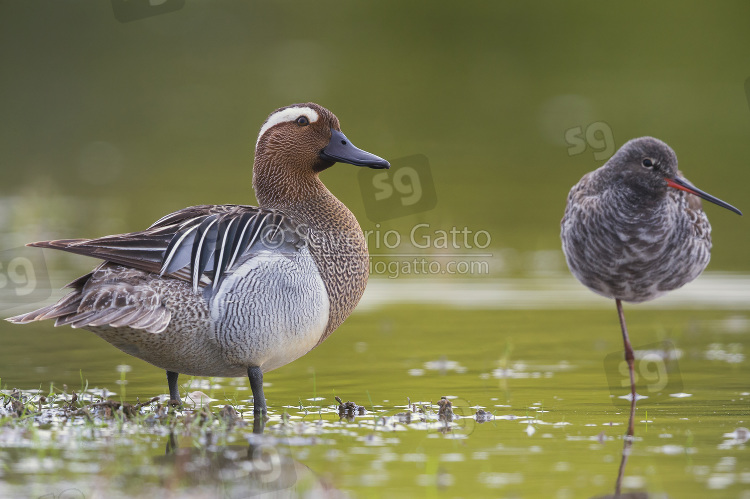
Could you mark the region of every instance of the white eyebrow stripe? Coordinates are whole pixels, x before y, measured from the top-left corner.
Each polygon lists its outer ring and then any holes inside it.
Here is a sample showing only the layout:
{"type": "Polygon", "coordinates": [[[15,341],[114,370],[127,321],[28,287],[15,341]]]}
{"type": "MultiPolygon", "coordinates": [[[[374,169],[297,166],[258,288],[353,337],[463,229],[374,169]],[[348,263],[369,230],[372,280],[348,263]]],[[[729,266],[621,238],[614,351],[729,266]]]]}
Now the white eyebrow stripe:
{"type": "Polygon", "coordinates": [[[319,119],[319,115],[314,109],[307,107],[290,107],[277,112],[269,117],[260,130],[256,143],[256,147],[261,138],[267,130],[276,125],[284,122],[295,121],[300,115],[305,115],[312,124],[319,119]]]}

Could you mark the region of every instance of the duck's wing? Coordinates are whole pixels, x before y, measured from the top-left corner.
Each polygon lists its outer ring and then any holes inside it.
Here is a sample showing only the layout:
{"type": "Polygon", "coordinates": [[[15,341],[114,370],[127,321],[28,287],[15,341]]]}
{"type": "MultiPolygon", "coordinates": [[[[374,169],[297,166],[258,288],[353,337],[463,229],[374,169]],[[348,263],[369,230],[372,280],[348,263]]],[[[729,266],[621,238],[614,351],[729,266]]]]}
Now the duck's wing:
{"type": "Polygon", "coordinates": [[[165,275],[190,282],[197,293],[198,288],[211,284],[214,289],[224,276],[232,272],[236,265],[258,251],[266,249],[282,253],[295,251],[306,244],[306,234],[302,226],[281,212],[242,205],[201,205],[183,209],[165,216],[144,231],[115,235],[94,239],[72,239],[37,242],[28,246],[52,248],[100,259],[147,272],[165,275]]]}
{"type": "Polygon", "coordinates": [[[117,328],[126,326],[152,333],[162,333],[170,323],[172,312],[164,306],[158,292],[148,284],[150,273],[105,262],[92,272],[77,279],[66,286],[74,290],[56,303],[24,314],[8,318],[11,323],[22,324],[49,319],[55,319],[55,326],[69,325],[74,328],[84,327],[89,328],[105,326],[117,328]]]}

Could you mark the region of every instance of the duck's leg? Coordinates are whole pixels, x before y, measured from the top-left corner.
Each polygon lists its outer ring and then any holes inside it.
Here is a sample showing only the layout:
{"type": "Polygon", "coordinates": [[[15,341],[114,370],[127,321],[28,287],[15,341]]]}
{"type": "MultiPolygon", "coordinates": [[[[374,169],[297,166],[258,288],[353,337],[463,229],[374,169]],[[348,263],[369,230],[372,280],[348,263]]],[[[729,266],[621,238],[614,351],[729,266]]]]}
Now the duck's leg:
{"type": "Polygon", "coordinates": [[[177,444],[175,436],[173,431],[170,431],[167,442],[165,451],[165,455],[169,456],[170,455],[174,455],[177,449],[177,444]]]}
{"type": "Polygon", "coordinates": [[[267,412],[266,402],[263,391],[263,374],[261,368],[258,366],[253,366],[248,368],[248,376],[253,396],[254,431],[254,433],[262,433],[267,412]]]}
{"type": "Polygon", "coordinates": [[[266,416],[267,410],[266,402],[263,391],[263,374],[261,368],[257,366],[248,367],[248,375],[253,396],[254,407],[253,408],[254,416],[266,416]]]}
{"type": "Polygon", "coordinates": [[[616,303],[621,327],[625,351],[625,358],[628,364],[631,388],[631,407],[628,431],[628,436],[633,436],[634,432],[634,417],[636,401],[636,392],[634,370],[634,353],[629,338],[626,325],[621,300],[616,298],[616,303]]]}
{"type": "Polygon", "coordinates": [[[179,404],[182,404],[179,392],[178,383],[178,378],[179,374],[175,372],[170,371],[166,371],[167,378],[170,396],[170,401],[175,401],[179,404]]]}

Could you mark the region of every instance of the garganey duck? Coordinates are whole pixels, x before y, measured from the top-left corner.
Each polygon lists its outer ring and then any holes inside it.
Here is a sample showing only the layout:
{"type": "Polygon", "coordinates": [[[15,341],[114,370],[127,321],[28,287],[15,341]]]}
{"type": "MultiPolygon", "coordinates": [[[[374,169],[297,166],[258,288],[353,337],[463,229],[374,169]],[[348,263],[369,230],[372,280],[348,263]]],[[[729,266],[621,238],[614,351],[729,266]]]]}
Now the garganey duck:
{"type": "Polygon", "coordinates": [[[364,292],[370,270],[366,239],[353,213],[324,186],[318,174],[339,162],[379,169],[390,167],[388,161],[355,147],[341,131],[337,116],[321,106],[310,102],[281,108],[271,114],[260,129],[255,151],[253,185],[260,206],[230,205],[205,205],[189,207],[165,216],[144,231],[89,239],[73,239],[38,242],[28,246],[57,249],[105,260],[98,268],[67,285],[73,291],[54,304],[7,320],[20,324],[55,318],[55,326],[67,325],[92,331],[121,350],[166,370],[171,400],[179,402],[178,373],[199,376],[250,377],[256,423],[266,415],[266,402],[262,390],[263,374],[297,359],[324,341],[352,312],[364,292]]]}

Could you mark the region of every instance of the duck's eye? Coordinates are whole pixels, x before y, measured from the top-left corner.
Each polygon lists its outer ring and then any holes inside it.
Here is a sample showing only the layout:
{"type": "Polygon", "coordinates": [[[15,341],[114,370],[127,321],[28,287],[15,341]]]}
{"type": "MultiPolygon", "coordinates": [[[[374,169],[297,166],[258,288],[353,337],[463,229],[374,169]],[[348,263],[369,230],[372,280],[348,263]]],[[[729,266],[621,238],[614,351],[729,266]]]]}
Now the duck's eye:
{"type": "Polygon", "coordinates": [[[642,164],[644,167],[651,168],[655,165],[654,164],[651,159],[647,159],[649,158],[643,160],[642,164]]]}
{"type": "Polygon", "coordinates": [[[301,116],[296,119],[296,123],[300,126],[306,126],[310,124],[309,119],[305,116],[301,116]]]}

